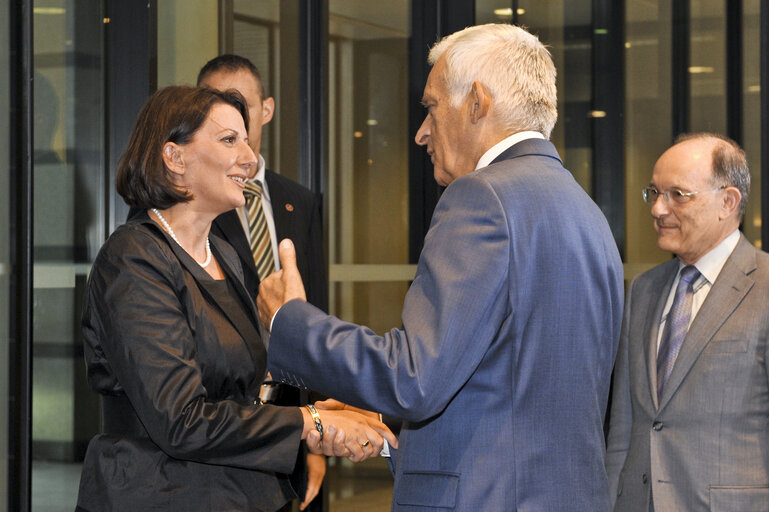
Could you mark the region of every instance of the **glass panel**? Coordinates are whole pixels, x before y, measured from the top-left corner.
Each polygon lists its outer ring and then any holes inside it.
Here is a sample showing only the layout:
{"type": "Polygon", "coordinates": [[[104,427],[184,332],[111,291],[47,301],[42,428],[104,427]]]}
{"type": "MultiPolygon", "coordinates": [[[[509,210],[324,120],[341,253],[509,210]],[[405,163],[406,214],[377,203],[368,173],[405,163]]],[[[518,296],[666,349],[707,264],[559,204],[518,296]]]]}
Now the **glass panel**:
{"type": "Polygon", "coordinates": [[[9,277],[10,269],[10,233],[11,227],[9,215],[11,206],[10,197],[10,125],[7,121],[10,117],[10,47],[9,18],[10,2],[0,0],[0,12],[4,13],[0,18],[0,70],[4,70],[0,75],[0,117],[7,122],[0,122],[0,186],[0,222],[0,376],[4,376],[0,381],[0,504],[7,504],[8,462],[8,399],[9,351],[10,333],[9,329],[10,287],[9,277]]]}
{"type": "MultiPolygon", "coordinates": [[[[396,2],[329,0],[329,122],[328,141],[329,169],[327,193],[330,276],[332,282],[330,308],[332,313],[344,319],[366,325],[380,333],[401,324],[400,315],[408,282],[402,275],[408,261],[408,150],[412,142],[408,136],[408,47],[410,2],[402,0],[396,2]],[[361,268],[364,275],[359,278],[354,276],[361,268]]],[[[344,460],[331,460],[329,471],[329,498],[332,510],[390,510],[392,479],[384,460],[376,458],[354,467],[344,460]]]]}
{"type": "MultiPolygon", "coordinates": [[[[278,0],[235,0],[233,18],[233,53],[249,58],[260,71],[266,95],[275,99],[276,105],[281,105],[280,70],[280,31],[281,7],[278,0]]],[[[280,154],[280,133],[281,109],[276,109],[273,120],[262,128],[261,153],[271,170],[281,169],[280,154]]]]}
{"type": "Polygon", "coordinates": [[[690,5],[691,29],[690,64],[689,68],[691,92],[690,113],[690,131],[704,131],[726,133],[726,58],[725,54],[726,42],[726,31],[724,5],[723,0],[691,0],[690,5]]]}
{"type": "MultiPolygon", "coordinates": [[[[331,0],[329,19],[329,174],[328,178],[329,260],[331,264],[408,264],[408,154],[409,148],[407,98],[408,77],[407,72],[409,25],[409,3],[404,1],[390,3],[339,1],[331,0]]],[[[384,330],[400,324],[400,312],[407,283],[379,282],[353,285],[348,282],[332,291],[331,311],[343,318],[384,330]]],[[[332,280],[345,278],[332,267],[332,280]]]]}
{"type": "Polygon", "coordinates": [[[165,0],[157,3],[157,79],[159,88],[170,85],[186,84],[194,85],[200,68],[210,59],[218,55],[218,3],[207,0],[165,0]]]}
{"type": "Polygon", "coordinates": [[[625,276],[628,280],[641,271],[669,259],[670,255],[657,247],[656,238],[648,205],[641,198],[641,189],[649,184],[654,163],[661,154],[669,146],[672,137],[671,130],[671,9],[670,0],[651,3],[644,0],[630,0],[626,2],[625,85],[625,145],[626,223],[625,276]]]}
{"type": "MultiPolygon", "coordinates": [[[[513,0],[475,0],[475,10],[476,24],[480,25],[490,23],[511,23],[513,18],[513,9],[512,11],[513,0]]],[[[521,8],[521,14],[525,13],[525,8],[521,8]]]]}
{"type": "MultiPolygon", "coordinates": [[[[743,226],[744,233],[756,246],[761,247],[761,207],[763,199],[761,195],[761,161],[760,84],[760,0],[743,0],[743,144],[751,170],[751,191],[743,226]]],[[[767,137],[767,133],[762,136],[767,137]]]]}
{"type": "MultiPolygon", "coordinates": [[[[557,71],[558,107],[559,119],[550,137],[567,167],[585,190],[591,193],[592,160],[591,119],[592,77],[591,56],[592,46],[592,21],[591,0],[567,0],[543,2],[534,0],[518,0],[517,5],[517,22],[539,37],[550,49],[557,71]]],[[[478,0],[476,4],[476,18],[478,23],[490,23],[511,22],[513,13],[509,1],[478,0]]]]}
{"type": "Polygon", "coordinates": [[[103,4],[96,0],[47,0],[34,3],[34,280],[33,301],[33,511],[74,510],[79,480],[80,466],[88,440],[97,432],[99,425],[98,398],[87,389],[80,328],[81,298],[88,269],[103,240],[105,206],[104,202],[103,49],[103,4]]]}

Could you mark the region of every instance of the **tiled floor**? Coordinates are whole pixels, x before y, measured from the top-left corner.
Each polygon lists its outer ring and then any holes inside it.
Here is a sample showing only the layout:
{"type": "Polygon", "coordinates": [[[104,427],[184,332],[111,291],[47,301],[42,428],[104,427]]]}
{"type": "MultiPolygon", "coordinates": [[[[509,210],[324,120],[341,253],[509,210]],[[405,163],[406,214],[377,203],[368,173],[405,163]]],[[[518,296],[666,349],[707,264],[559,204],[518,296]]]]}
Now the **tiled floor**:
{"type": "MultiPolygon", "coordinates": [[[[353,464],[345,459],[333,459],[329,461],[326,482],[329,495],[330,512],[388,512],[390,508],[393,482],[388,466],[383,458],[376,458],[359,464],[353,464]]],[[[33,512],[73,512],[75,505],[80,475],[80,465],[36,461],[33,466],[33,487],[32,506],[33,512]]]]}

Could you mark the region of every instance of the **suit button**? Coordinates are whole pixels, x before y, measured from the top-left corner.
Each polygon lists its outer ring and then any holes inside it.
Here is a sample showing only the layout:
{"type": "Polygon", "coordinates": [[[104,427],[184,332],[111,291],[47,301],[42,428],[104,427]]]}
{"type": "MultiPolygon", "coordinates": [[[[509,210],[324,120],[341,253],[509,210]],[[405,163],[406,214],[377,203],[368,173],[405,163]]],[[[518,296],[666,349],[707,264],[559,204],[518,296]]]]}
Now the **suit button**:
{"type": "Polygon", "coordinates": [[[648,482],[648,477],[646,473],[645,472],[642,476],[642,482],[645,484],[649,483],[648,482]]]}
{"type": "Polygon", "coordinates": [[[662,422],[656,421],[655,420],[652,427],[654,431],[658,431],[662,430],[663,426],[662,422]]]}

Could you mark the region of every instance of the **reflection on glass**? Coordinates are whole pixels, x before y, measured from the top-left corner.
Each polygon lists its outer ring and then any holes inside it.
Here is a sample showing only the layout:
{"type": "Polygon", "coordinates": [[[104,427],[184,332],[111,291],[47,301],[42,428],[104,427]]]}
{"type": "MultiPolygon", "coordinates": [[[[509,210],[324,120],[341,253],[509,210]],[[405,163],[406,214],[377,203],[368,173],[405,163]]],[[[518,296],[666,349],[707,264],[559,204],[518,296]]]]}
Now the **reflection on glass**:
{"type": "MultiPolygon", "coordinates": [[[[233,6],[233,24],[232,53],[246,57],[251,60],[260,71],[267,96],[274,98],[277,106],[281,105],[280,69],[281,9],[279,0],[235,0],[233,6]]],[[[281,108],[276,108],[272,121],[263,127],[262,134],[261,153],[270,169],[279,172],[281,165],[280,159],[281,153],[278,149],[280,145],[281,108]]]]}
{"type": "MultiPolygon", "coordinates": [[[[543,2],[534,0],[518,0],[516,7],[516,22],[540,38],[550,49],[557,71],[558,107],[559,118],[551,137],[567,168],[574,174],[575,178],[587,192],[591,193],[592,163],[591,117],[592,81],[591,54],[592,48],[592,23],[591,4],[589,0],[543,2]]],[[[510,23],[513,19],[512,1],[477,0],[476,5],[476,23],[510,23]]]]}
{"type": "Polygon", "coordinates": [[[760,90],[760,0],[743,0],[743,144],[751,170],[751,192],[743,224],[744,234],[756,245],[761,248],[761,206],[763,199],[760,194],[761,186],[761,155],[760,90]]]}
{"type": "MultiPolygon", "coordinates": [[[[330,310],[343,319],[370,326],[378,333],[400,325],[400,314],[408,282],[394,280],[390,282],[356,282],[348,279],[347,265],[408,264],[408,152],[411,141],[408,135],[408,47],[410,2],[403,0],[392,2],[330,0],[329,5],[329,122],[328,151],[329,159],[327,185],[329,261],[331,265],[330,310]]],[[[328,482],[330,509],[382,511],[390,511],[392,479],[383,459],[374,459],[354,468],[342,460],[331,460],[328,482]]]]}
{"type": "Polygon", "coordinates": [[[690,131],[705,131],[726,134],[726,58],[725,54],[726,44],[726,34],[724,2],[717,0],[699,0],[690,4],[691,13],[690,60],[689,71],[691,91],[690,114],[690,131]]]}
{"type": "Polygon", "coordinates": [[[218,2],[207,0],[164,0],[157,3],[157,75],[158,87],[185,84],[194,85],[199,70],[205,62],[218,55],[218,2]]]}
{"type": "MultiPolygon", "coordinates": [[[[407,104],[409,15],[409,3],[405,1],[386,3],[337,1],[331,0],[329,17],[329,142],[328,211],[329,259],[334,280],[333,264],[406,264],[408,260],[408,153],[409,148],[407,104]]],[[[331,309],[340,317],[370,326],[379,331],[400,325],[400,312],[407,282],[386,282],[353,284],[348,281],[332,292],[331,309]]]]}
{"type": "Polygon", "coordinates": [[[88,441],[99,429],[98,399],[87,388],[80,333],[80,301],[88,267],[103,241],[104,228],[103,111],[102,36],[104,28],[101,1],[72,2],[48,0],[43,4],[34,3],[34,199],[33,380],[32,399],[33,511],[74,510],[79,478],[79,467],[88,441]]]}
{"type": "Polygon", "coordinates": [[[669,259],[670,255],[658,249],[649,208],[643,201],[640,190],[649,184],[654,163],[661,154],[670,144],[672,135],[671,130],[671,9],[670,0],[664,0],[654,4],[641,0],[631,0],[626,3],[625,82],[625,179],[626,229],[625,262],[631,265],[639,265],[625,275],[628,280],[643,266],[651,266],[669,259]]]}

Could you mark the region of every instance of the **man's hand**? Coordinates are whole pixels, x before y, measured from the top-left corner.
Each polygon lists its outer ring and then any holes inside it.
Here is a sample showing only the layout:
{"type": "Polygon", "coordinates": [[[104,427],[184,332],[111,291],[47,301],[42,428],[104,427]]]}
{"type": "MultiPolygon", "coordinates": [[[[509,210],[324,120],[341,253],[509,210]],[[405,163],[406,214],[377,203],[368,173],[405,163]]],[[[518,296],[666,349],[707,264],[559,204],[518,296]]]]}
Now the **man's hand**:
{"type": "Polygon", "coordinates": [[[378,413],[354,407],[334,399],[329,398],[323,401],[319,401],[314,404],[317,409],[326,410],[345,410],[357,412],[365,416],[378,420],[380,419],[380,415],[378,413]]]}
{"type": "Polygon", "coordinates": [[[349,410],[326,410],[318,411],[323,427],[323,438],[322,442],[309,413],[306,408],[301,407],[304,425],[302,438],[306,440],[307,447],[313,453],[345,457],[354,462],[358,462],[380,454],[385,438],[391,446],[397,448],[398,444],[397,439],[387,426],[375,419],[349,410]]]}
{"type": "Polygon", "coordinates": [[[306,301],[305,289],[297,267],[295,249],[290,239],[283,239],[279,245],[279,256],[282,269],[273,273],[261,282],[257,299],[259,317],[265,328],[270,329],[273,316],[282,305],[294,299],[300,299],[306,301]]]}
{"type": "Polygon", "coordinates": [[[304,510],[318,494],[326,472],[326,457],[321,455],[311,453],[307,453],[306,457],[306,461],[308,476],[307,488],[304,500],[300,505],[300,510],[304,510]]]}

